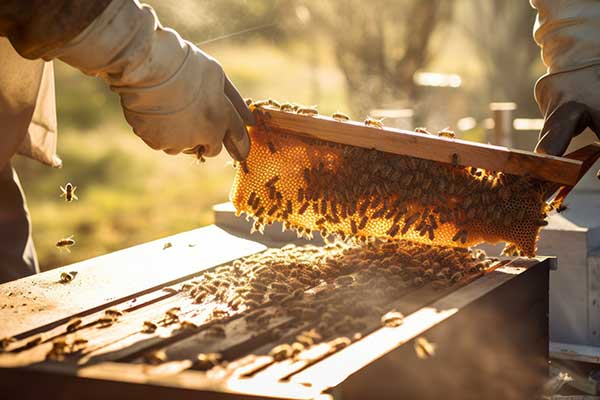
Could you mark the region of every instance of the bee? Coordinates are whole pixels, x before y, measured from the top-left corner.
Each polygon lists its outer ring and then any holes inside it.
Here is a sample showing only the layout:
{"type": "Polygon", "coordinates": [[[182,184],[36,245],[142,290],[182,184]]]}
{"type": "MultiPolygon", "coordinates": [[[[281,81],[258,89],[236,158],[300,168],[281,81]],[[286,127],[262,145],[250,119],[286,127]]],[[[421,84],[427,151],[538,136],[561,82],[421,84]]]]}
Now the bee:
{"type": "Polygon", "coordinates": [[[265,184],[266,187],[270,187],[274,186],[276,182],[280,179],[280,177],[279,175],[275,175],[265,183],[265,184]]]}
{"type": "Polygon", "coordinates": [[[299,203],[303,201],[304,197],[304,190],[301,186],[298,190],[297,195],[297,202],[299,203]]]}
{"type": "Polygon", "coordinates": [[[381,322],[383,326],[392,327],[397,327],[401,325],[404,321],[404,316],[400,312],[394,311],[390,311],[382,316],[381,318],[381,322]]]}
{"type": "Polygon", "coordinates": [[[367,126],[374,127],[379,129],[383,129],[384,128],[383,119],[376,119],[371,117],[367,117],[364,121],[364,124],[367,126]]]}
{"type": "Polygon", "coordinates": [[[272,107],[280,109],[281,108],[281,104],[275,100],[270,98],[268,100],[268,105],[272,106],[272,107]]]}
{"type": "Polygon", "coordinates": [[[72,281],[75,277],[76,273],[72,272],[62,272],[60,275],[60,282],[63,283],[68,283],[72,281]]]}
{"type": "Polygon", "coordinates": [[[416,212],[406,219],[403,227],[401,232],[403,236],[405,234],[406,234],[411,226],[417,221],[420,216],[420,212],[416,212]]]}
{"type": "Polygon", "coordinates": [[[82,322],[82,320],[78,318],[69,322],[69,323],[66,328],[66,331],[70,333],[75,331],[76,330],[81,326],[82,322]]]}
{"type": "Polygon", "coordinates": [[[462,273],[460,271],[453,274],[450,279],[453,283],[455,283],[461,280],[463,277],[462,273]]]}
{"type": "Polygon", "coordinates": [[[431,357],[435,355],[435,344],[431,343],[425,337],[420,337],[415,340],[414,344],[414,348],[418,358],[421,359],[425,359],[431,357]]]}
{"type": "Polygon", "coordinates": [[[144,356],[144,360],[149,364],[156,365],[161,364],[167,361],[167,356],[165,352],[166,351],[158,350],[160,351],[155,351],[144,356]]]}
{"type": "Polygon", "coordinates": [[[259,100],[251,104],[256,108],[261,108],[265,106],[269,105],[269,100],[259,100]]]}
{"type": "Polygon", "coordinates": [[[467,231],[463,229],[461,230],[460,230],[453,236],[452,240],[455,242],[459,241],[464,244],[467,240],[467,231]]]}
{"type": "Polygon", "coordinates": [[[5,337],[1,339],[0,340],[0,350],[3,350],[7,348],[11,343],[16,342],[16,339],[13,337],[5,337]]]}
{"type": "Polygon", "coordinates": [[[196,158],[196,162],[199,163],[203,163],[207,160],[203,157],[206,151],[206,147],[202,145],[197,146],[193,148],[185,149],[181,152],[184,154],[190,155],[194,155],[196,158]]]}
{"type": "Polygon", "coordinates": [[[256,192],[252,191],[254,192],[251,192],[248,198],[247,203],[248,206],[252,206],[254,203],[255,198],[256,196],[256,192]]]}
{"type": "Polygon", "coordinates": [[[143,324],[142,332],[145,333],[152,333],[156,331],[158,327],[154,322],[150,321],[144,321],[143,324]]]}
{"type": "Polygon", "coordinates": [[[248,106],[252,105],[253,103],[253,102],[252,98],[248,98],[244,99],[245,104],[248,106]]]}
{"type": "Polygon", "coordinates": [[[274,205],[268,210],[267,214],[268,216],[272,216],[278,209],[279,208],[276,203],[275,205],[274,205]]]}
{"type": "Polygon", "coordinates": [[[184,320],[180,322],[180,326],[182,329],[193,328],[197,328],[198,326],[196,324],[191,321],[187,320],[184,320]]]}
{"type": "Polygon", "coordinates": [[[348,346],[352,343],[350,339],[346,337],[339,337],[329,342],[328,343],[329,346],[336,351],[340,350],[348,346]]]}
{"type": "Polygon", "coordinates": [[[123,315],[123,312],[119,311],[121,310],[113,309],[108,309],[104,311],[106,315],[111,317],[116,318],[123,315]]]}
{"type": "Polygon", "coordinates": [[[61,193],[60,197],[64,197],[66,202],[70,202],[74,200],[78,200],[78,196],[75,193],[77,186],[72,185],[69,181],[65,186],[66,187],[59,186],[61,191],[61,193]]]}
{"type": "Polygon", "coordinates": [[[414,129],[416,133],[420,133],[425,134],[432,135],[426,128],[422,127],[418,127],[414,129]]]}
{"type": "Polygon", "coordinates": [[[99,327],[103,328],[111,326],[115,321],[115,318],[106,316],[98,319],[97,321],[99,325],[99,327]]]}
{"type": "Polygon", "coordinates": [[[309,204],[308,202],[305,202],[300,208],[298,211],[299,216],[300,215],[303,215],[307,208],[308,208],[309,204]]]}
{"type": "Polygon", "coordinates": [[[269,353],[270,356],[276,361],[282,361],[291,357],[293,352],[292,347],[288,344],[280,344],[282,345],[275,346],[269,353]]]}
{"type": "Polygon", "coordinates": [[[64,249],[69,253],[71,252],[70,247],[74,245],[76,243],[74,239],[72,234],[71,236],[61,239],[55,243],[56,247],[60,249],[64,249]]]}
{"type": "Polygon", "coordinates": [[[350,275],[343,275],[338,277],[334,280],[334,281],[336,285],[341,286],[346,286],[351,285],[354,281],[354,277],[353,277],[350,275]]]}
{"type": "Polygon", "coordinates": [[[313,106],[309,107],[301,107],[296,110],[296,112],[297,114],[310,116],[318,115],[317,106],[313,106]]]}
{"type": "Polygon", "coordinates": [[[333,114],[332,113],[332,118],[338,121],[349,121],[350,119],[351,118],[347,115],[341,112],[337,112],[333,114]]]}
{"type": "Polygon", "coordinates": [[[37,336],[27,342],[24,346],[24,348],[28,349],[34,347],[38,345],[43,341],[41,336],[37,336]]]}
{"type": "Polygon", "coordinates": [[[364,215],[360,222],[358,226],[358,229],[361,230],[365,228],[368,221],[368,217],[364,215]]]}
{"type": "Polygon", "coordinates": [[[271,154],[275,154],[276,153],[276,149],[273,143],[271,142],[267,142],[267,145],[269,150],[271,154]]]}
{"type": "Polygon", "coordinates": [[[210,369],[218,364],[222,357],[221,353],[201,353],[197,355],[194,365],[194,368],[201,370],[206,370],[210,369]]]}
{"type": "Polygon", "coordinates": [[[444,129],[438,132],[438,135],[439,137],[454,138],[456,137],[455,132],[450,130],[447,128],[444,129]]]}
{"type": "Polygon", "coordinates": [[[290,112],[294,112],[295,111],[295,107],[293,104],[289,103],[283,103],[280,107],[280,111],[290,112]]]}
{"type": "Polygon", "coordinates": [[[179,307],[172,307],[172,308],[166,311],[165,314],[165,320],[170,321],[178,321],[179,319],[179,314],[181,310],[181,308],[179,307]]]}
{"type": "Polygon", "coordinates": [[[172,244],[171,242],[166,242],[165,244],[164,242],[163,249],[164,250],[165,250],[174,246],[172,244]]]}

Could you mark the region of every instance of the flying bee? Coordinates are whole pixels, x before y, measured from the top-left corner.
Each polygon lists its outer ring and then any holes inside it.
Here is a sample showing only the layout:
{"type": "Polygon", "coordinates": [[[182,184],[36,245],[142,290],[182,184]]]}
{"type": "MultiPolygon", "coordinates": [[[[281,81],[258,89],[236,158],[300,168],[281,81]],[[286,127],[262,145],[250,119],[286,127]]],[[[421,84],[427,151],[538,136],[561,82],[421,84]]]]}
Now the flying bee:
{"type": "Polygon", "coordinates": [[[296,112],[297,114],[310,116],[318,115],[318,113],[317,106],[312,106],[310,107],[301,107],[296,110],[296,112]]]}
{"type": "Polygon", "coordinates": [[[435,355],[435,345],[427,340],[425,337],[420,337],[415,340],[414,345],[415,351],[419,359],[425,359],[431,357],[435,355]]]}
{"type": "Polygon", "coordinates": [[[69,253],[71,252],[70,247],[74,245],[76,243],[74,239],[73,240],[73,235],[69,236],[69,237],[61,239],[60,240],[56,242],[56,247],[60,249],[64,249],[69,253]]]}
{"type": "Polygon", "coordinates": [[[341,112],[337,112],[333,114],[332,113],[332,118],[338,121],[349,121],[350,119],[351,118],[347,115],[341,112]]]}
{"type": "Polygon", "coordinates": [[[198,145],[193,148],[185,149],[181,152],[184,154],[191,155],[195,156],[196,160],[196,163],[203,163],[207,160],[203,157],[206,151],[206,147],[203,145],[198,145]]]}
{"type": "Polygon", "coordinates": [[[77,186],[72,185],[69,181],[65,186],[64,189],[61,185],[60,187],[61,193],[60,197],[64,197],[66,202],[70,202],[73,200],[78,200],[78,196],[75,193],[77,186]]]}
{"type": "Polygon", "coordinates": [[[384,128],[383,119],[376,119],[371,117],[367,117],[364,121],[364,124],[367,126],[374,127],[379,129],[383,129],[384,128]]]}

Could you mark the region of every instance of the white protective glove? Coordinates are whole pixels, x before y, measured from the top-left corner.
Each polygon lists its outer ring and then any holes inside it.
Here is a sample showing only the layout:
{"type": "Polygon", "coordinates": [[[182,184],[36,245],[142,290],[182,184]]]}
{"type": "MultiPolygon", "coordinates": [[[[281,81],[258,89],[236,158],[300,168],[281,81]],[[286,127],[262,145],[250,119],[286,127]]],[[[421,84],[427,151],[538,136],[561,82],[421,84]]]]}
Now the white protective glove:
{"type": "Polygon", "coordinates": [[[161,26],[152,8],[132,0],[113,0],[109,6],[79,35],[66,46],[44,55],[44,59],[58,58],[88,75],[99,76],[120,96],[125,117],[135,132],[152,148],[174,154],[193,149],[208,157],[216,156],[220,152],[223,142],[233,158],[240,161],[246,158],[250,145],[245,125],[254,125],[254,118],[237,90],[226,76],[220,64],[191,43],[182,39],[175,31],[161,26]]]}
{"type": "Polygon", "coordinates": [[[536,100],[545,119],[544,127],[540,133],[540,139],[536,147],[536,152],[558,155],[564,154],[572,138],[581,133],[585,128],[590,127],[600,138],[600,2],[596,0],[531,0],[531,4],[539,11],[534,30],[534,38],[542,49],[542,58],[549,71],[536,83],[535,94],[536,100]]]}

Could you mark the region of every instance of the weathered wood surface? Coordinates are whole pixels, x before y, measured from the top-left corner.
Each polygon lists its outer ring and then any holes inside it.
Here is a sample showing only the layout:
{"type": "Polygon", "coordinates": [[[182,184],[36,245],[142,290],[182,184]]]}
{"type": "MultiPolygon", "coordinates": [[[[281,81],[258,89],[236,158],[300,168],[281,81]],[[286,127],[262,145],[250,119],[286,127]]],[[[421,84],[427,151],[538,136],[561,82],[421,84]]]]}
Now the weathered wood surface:
{"type": "Polygon", "coordinates": [[[458,157],[457,164],[464,166],[473,166],[518,175],[526,175],[563,185],[574,186],[580,178],[583,162],[579,160],[574,160],[486,144],[419,133],[387,127],[383,129],[367,126],[362,123],[354,121],[337,121],[329,117],[320,115],[312,117],[285,112],[266,107],[261,109],[269,126],[292,133],[334,142],[403,155],[411,156],[446,163],[452,163],[455,153],[458,157]]]}
{"type": "Polygon", "coordinates": [[[216,226],[208,226],[140,245],[0,285],[0,337],[17,336],[47,324],[63,322],[82,313],[105,308],[111,304],[131,298],[151,289],[202,271],[207,268],[264,250],[264,245],[235,236],[216,226]],[[69,283],[60,283],[60,273],[70,271],[77,271],[75,279],[69,283]],[[172,247],[162,249],[166,243],[171,243],[172,247]]]}

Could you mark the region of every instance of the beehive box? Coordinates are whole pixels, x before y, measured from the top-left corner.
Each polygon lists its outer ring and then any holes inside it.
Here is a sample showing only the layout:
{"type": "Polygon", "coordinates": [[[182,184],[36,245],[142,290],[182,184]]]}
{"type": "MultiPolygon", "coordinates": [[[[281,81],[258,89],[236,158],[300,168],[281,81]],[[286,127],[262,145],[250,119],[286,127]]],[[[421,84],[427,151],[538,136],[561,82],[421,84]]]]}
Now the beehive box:
{"type": "MultiPolygon", "coordinates": [[[[0,286],[1,337],[15,336],[16,341],[6,341],[5,353],[0,354],[0,390],[12,397],[31,398],[52,393],[54,398],[236,398],[313,398],[325,393],[358,399],[374,393],[380,397],[406,395],[428,398],[442,392],[466,395],[463,386],[470,384],[480,389],[477,394],[531,394],[539,388],[545,365],[547,346],[547,260],[488,260],[465,251],[428,254],[426,246],[370,243],[358,254],[355,245],[334,245],[326,251],[316,247],[267,250],[261,244],[237,237],[215,227],[207,227],[0,286]],[[414,262],[443,263],[445,258],[457,268],[467,269],[461,277],[445,274],[444,284],[432,284],[439,279],[422,269],[412,270],[414,262]],[[276,290],[260,299],[253,295],[270,275],[282,272],[291,286],[280,300],[276,290]],[[61,272],[78,272],[70,283],[59,282],[61,272]],[[236,289],[251,286],[251,290],[243,289],[240,304],[234,305],[236,289]],[[292,271],[318,271],[313,278],[292,271]],[[229,282],[215,283],[223,273],[228,273],[229,282]]],[[[277,280],[266,283],[272,290],[277,280]]]]}

